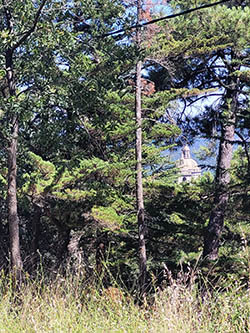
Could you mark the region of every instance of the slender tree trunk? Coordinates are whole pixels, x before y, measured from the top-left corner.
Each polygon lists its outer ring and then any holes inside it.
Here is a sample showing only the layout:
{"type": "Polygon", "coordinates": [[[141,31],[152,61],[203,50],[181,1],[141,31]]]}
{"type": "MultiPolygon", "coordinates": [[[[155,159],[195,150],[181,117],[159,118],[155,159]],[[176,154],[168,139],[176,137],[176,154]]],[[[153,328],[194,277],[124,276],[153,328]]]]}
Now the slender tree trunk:
{"type": "MultiPolygon", "coordinates": [[[[142,300],[145,296],[146,279],[147,271],[147,260],[146,253],[145,234],[146,228],[145,224],[144,205],[143,193],[142,172],[142,126],[141,103],[141,81],[142,61],[138,60],[136,67],[136,98],[135,102],[136,122],[136,191],[137,213],[138,234],[139,240],[139,264],[140,274],[139,278],[140,296],[142,300]]],[[[137,24],[141,23],[140,22],[141,16],[141,0],[137,0],[137,24]]],[[[137,28],[136,33],[136,41],[139,50],[141,46],[141,33],[140,28],[137,28]]]]}
{"type": "Polygon", "coordinates": [[[8,153],[8,191],[7,195],[8,205],[8,220],[9,226],[10,244],[11,264],[12,272],[17,280],[21,282],[22,267],[23,267],[20,250],[19,229],[19,221],[17,209],[17,203],[16,180],[17,166],[16,162],[17,144],[18,128],[18,124],[17,119],[14,119],[13,123],[12,136],[11,141],[8,153]]]}
{"type": "MultiPolygon", "coordinates": [[[[17,169],[17,148],[18,132],[19,128],[18,123],[18,116],[14,113],[11,117],[11,124],[12,128],[10,141],[8,149],[8,189],[7,193],[8,213],[8,218],[10,241],[11,268],[14,279],[18,282],[18,285],[21,281],[22,271],[23,265],[21,257],[20,249],[19,230],[19,221],[17,205],[17,191],[16,187],[17,169]]],[[[5,58],[6,60],[6,71],[9,93],[10,96],[15,96],[16,92],[14,79],[13,62],[13,52],[11,49],[7,49],[5,58]]]]}
{"type": "Polygon", "coordinates": [[[230,110],[227,111],[228,115],[222,124],[221,138],[220,141],[215,182],[215,194],[213,208],[211,212],[208,226],[205,232],[204,239],[203,258],[210,260],[215,260],[218,258],[218,254],[220,239],[224,224],[224,218],[229,198],[229,192],[228,185],[230,181],[230,168],[231,164],[235,131],[236,114],[238,93],[235,91],[229,91],[227,95],[227,100],[231,100],[230,106],[230,110]]]}

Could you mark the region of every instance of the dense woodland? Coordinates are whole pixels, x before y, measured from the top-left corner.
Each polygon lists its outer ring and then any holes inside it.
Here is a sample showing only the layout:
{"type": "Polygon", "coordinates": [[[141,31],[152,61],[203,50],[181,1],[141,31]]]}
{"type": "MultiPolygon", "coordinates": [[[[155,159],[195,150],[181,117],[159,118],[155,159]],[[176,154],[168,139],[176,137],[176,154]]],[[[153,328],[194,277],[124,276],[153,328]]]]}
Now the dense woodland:
{"type": "Polygon", "coordinates": [[[36,277],[41,271],[47,276],[79,272],[88,279],[101,281],[107,288],[114,280],[129,288],[139,288],[142,297],[153,286],[164,286],[170,273],[174,278],[193,267],[212,278],[210,283],[223,284],[224,280],[232,277],[249,284],[250,198],[250,120],[249,97],[250,71],[250,9],[248,1],[193,1],[88,0],[82,1],[50,0],[30,1],[2,0],[0,6],[0,202],[0,269],[13,277],[20,286],[25,276],[36,277]],[[204,168],[200,179],[190,182],[177,183],[179,171],[171,157],[174,151],[184,143],[192,144],[196,139],[207,139],[197,155],[205,166],[212,156],[216,161],[216,166],[204,168]]]}

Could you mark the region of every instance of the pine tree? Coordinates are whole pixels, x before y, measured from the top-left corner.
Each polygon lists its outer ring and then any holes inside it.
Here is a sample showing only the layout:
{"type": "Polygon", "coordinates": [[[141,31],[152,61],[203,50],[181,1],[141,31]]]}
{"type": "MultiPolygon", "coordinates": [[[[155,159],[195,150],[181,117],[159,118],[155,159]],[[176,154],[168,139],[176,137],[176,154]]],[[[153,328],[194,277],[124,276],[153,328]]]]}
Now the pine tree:
{"type": "MultiPolygon", "coordinates": [[[[240,125],[244,109],[248,99],[247,82],[243,77],[247,76],[249,64],[249,52],[247,46],[249,42],[249,33],[245,31],[249,23],[249,7],[237,7],[229,8],[225,5],[195,12],[182,16],[175,20],[167,22],[166,26],[162,23],[161,28],[167,32],[156,36],[155,53],[167,64],[162,71],[166,73],[165,82],[170,90],[185,87],[192,90],[183,94],[185,104],[192,104],[197,100],[206,99],[210,96],[216,96],[220,101],[192,120],[187,115],[186,120],[186,128],[195,121],[201,134],[211,138],[215,137],[219,139],[219,149],[214,187],[214,201],[209,223],[205,233],[203,256],[209,259],[217,259],[218,253],[220,236],[223,228],[225,212],[229,197],[230,170],[233,146],[236,134],[235,130],[240,125]],[[156,50],[160,42],[163,46],[161,51],[156,50]]],[[[183,9],[186,9],[187,3],[177,3],[176,8],[183,5],[183,9]]]]}

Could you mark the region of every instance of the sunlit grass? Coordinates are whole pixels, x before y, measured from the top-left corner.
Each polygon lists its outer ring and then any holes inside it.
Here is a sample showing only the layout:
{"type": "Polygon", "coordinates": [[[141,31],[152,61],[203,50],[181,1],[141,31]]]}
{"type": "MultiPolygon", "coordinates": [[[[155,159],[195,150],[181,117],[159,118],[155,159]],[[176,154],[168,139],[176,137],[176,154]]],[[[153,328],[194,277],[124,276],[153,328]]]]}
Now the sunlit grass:
{"type": "Polygon", "coordinates": [[[239,286],[236,282],[231,284],[222,292],[214,292],[213,295],[207,294],[205,299],[201,300],[198,293],[196,285],[187,286],[179,282],[174,282],[162,291],[155,293],[144,307],[140,307],[134,303],[133,299],[116,288],[103,290],[99,290],[77,279],[71,278],[63,279],[57,278],[52,282],[45,284],[41,282],[27,282],[19,293],[13,293],[9,283],[3,283],[1,288],[0,305],[0,332],[6,333],[25,332],[43,333],[84,332],[150,332],[154,333],[175,332],[231,332],[250,332],[250,301],[249,292],[246,288],[239,286]]]}

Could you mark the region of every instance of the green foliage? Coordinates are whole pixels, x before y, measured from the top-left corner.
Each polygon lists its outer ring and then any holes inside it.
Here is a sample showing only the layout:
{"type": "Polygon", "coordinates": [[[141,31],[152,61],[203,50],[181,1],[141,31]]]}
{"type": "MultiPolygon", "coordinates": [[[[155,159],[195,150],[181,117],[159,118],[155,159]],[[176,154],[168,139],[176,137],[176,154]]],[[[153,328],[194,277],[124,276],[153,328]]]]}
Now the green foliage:
{"type": "Polygon", "coordinates": [[[119,229],[122,225],[123,220],[123,216],[119,216],[116,212],[114,208],[110,207],[93,207],[91,211],[91,215],[94,219],[96,221],[102,226],[109,229],[110,230],[114,230],[119,229]]]}
{"type": "Polygon", "coordinates": [[[52,163],[48,161],[44,161],[41,157],[31,152],[29,152],[29,165],[33,167],[33,172],[27,173],[23,175],[23,176],[25,183],[24,188],[23,186],[23,191],[33,195],[37,196],[43,193],[47,187],[51,185],[53,183],[55,176],[55,167],[52,163]]]}
{"type": "MultiPolygon", "coordinates": [[[[135,21],[130,12],[126,12],[125,2],[108,0],[88,1],[48,1],[35,28],[27,40],[13,52],[17,95],[0,97],[1,153],[0,178],[0,191],[3,198],[6,194],[6,149],[10,135],[10,119],[14,113],[18,115],[20,131],[18,165],[18,182],[19,210],[23,239],[30,245],[33,236],[31,227],[35,208],[40,207],[42,231],[39,246],[47,246],[46,239],[49,233],[53,243],[57,241],[55,229],[62,233],[71,229],[83,231],[81,243],[92,268],[95,264],[95,256],[100,233],[107,235],[106,245],[109,250],[107,265],[115,276],[120,271],[125,282],[132,285],[137,275],[136,251],[137,237],[135,191],[135,170],[134,67],[138,57],[146,59],[145,65],[150,71],[144,76],[155,83],[156,92],[142,96],[143,138],[142,153],[145,214],[148,225],[147,244],[150,270],[157,275],[165,262],[176,274],[179,269],[197,261],[203,244],[203,231],[208,222],[214,192],[213,175],[205,172],[197,182],[177,184],[178,172],[169,155],[169,149],[175,147],[175,141],[182,133],[178,117],[181,101],[192,105],[196,98],[204,98],[223,91],[224,87],[240,81],[242,103],[237,113],[239,129],[244,137],[248,135],[249,116],[247,100],[242,99],[249,91],[249,28],[250,8],[219,6],[162,22],[157,33],[151,38],[152,44],[140,54],[133,43],[133,32],[127,31],[123,34],[105,38],[101,36],[119,27],[127,27],[135,21]],[[89,31],[76,31],[74,23],[78,15],[92,27],[89,31]],[[166,117],[166,110],[171,111],[174,117],[166,117]]],[[[226,226],[222,240],[221,260],[218,264],[218,271],[233,275],[235,280],[239,274],[245,279],[247,256],[242,249],[239,222],[243,225],[247,249],[249,238],[249,161],[246,153],[249,149],[247,142],[244,149],[237,149],[232,165],[232,194],[226,216],[226,226]]],[[[14,46],[31,27],[40,1],[13,1],[7,2],[13,16],[14,27],[12,31],[5,25],[3,5],[0,8],[0,53],[4,54],[8,48],[14,46]]],[[[221,131],[218,124],[226,123],[230,110],[231,100],[221,98],[221,108],[207,107],[194,120],[184,123],[207,138],[218,137],[221,131]]],[[[36,329],[44,332],[55,325],[55,330],[66,330],[65,326],[56,326],[55,317],[72,307],[59,295],[63,306],[52,313],[47,322],[53,325],[44,328],[41,321],[36,329]]],[[[73,302],[72,306],[76,325],[77,321],[84,322],[88,307],[98,308],[96,303],[83,305],[73,302]]],[[[134,326],[127,329],[135,332],[148,328],[147,324],[140,314],[126,310],[128,322],[133,317],[134,326]]],[[[171,11],[199,5],[202,1],[171,1],[171,11]]],[[[218,317],[222,323],[220,308],[215,306],[213,314],[214,322],[198,329],[216,330],[218,317]]],[[[216,148],[213,142],[199,151],[199,158],[207,159],[216,148]]],[[[153,313],[152,331],[159,332],[162,328],[157,321],[157,316],[166,323],[159,313],[153,313]]],[[[109,313],[114,321],[107,321],[101,329],[112,329],[119,318],[118,314],[109,313]]],[[[0,90],[6,74],[4,57],[0,57],[0,90]]],[[[95,311],[84,328],[94,330],[93,318],[99,321],[99,311],[95,311]]],[[[230,318],[230,323],[236,322],[237,327],[241,326],[238,307],[230,318]]],[[[17,330],[24,324],[19,316],[16,324],[17,330]]],[[[29,326],[32,315],[26,307],[29,326]]],[[[5,226],[6,211],[0,226],[5,226]]],[[[196,306],[185,310],[196,311],[196,306]]],[[[50,316],[44,309],[43,316],[50,316]]],[[[69,330],[72,323],[68,317],[69,330]]],[[[231,304],[227,298],[226,305],[231,304]]]]}

